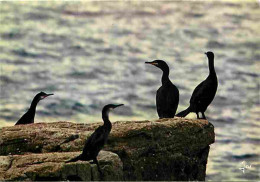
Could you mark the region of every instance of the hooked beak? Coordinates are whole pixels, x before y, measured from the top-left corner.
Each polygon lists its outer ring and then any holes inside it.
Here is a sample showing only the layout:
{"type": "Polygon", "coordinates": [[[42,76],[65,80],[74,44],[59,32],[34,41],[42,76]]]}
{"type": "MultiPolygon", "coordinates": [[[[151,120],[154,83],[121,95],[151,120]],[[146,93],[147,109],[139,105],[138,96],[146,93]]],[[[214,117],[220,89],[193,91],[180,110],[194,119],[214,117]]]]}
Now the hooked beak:
{"type": "Polygon", "coordinates": [[[123,104],[118,104],[117,106],[116,104],[114,108],[119,107],[125,105],[123,104]]]}
{"type": "Polygon", "coordinates": [[[154,66],[158,65],[158,63],[152,62],[145,62],[145,64],[147,64],[156,65],[154,66]]]}
{"type": "Polygon", "coordinates": [[[45,98],[49,96],[53,95],[55,94],[53,94],[48,94],[43,97],[45,98]]]}

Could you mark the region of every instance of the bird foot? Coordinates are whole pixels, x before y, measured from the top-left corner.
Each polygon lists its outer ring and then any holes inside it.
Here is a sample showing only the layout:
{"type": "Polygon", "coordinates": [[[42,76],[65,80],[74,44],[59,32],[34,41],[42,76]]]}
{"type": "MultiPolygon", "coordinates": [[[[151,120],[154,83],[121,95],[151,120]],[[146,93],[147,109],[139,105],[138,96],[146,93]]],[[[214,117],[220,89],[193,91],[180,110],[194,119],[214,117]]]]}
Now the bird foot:
{"type": "Polygon", "coordinates": [[[100,179],[103,180],[104,174],[101,170],[101,169],[97,161],[93,160],[93,161],[89,163],[91,164],[96,164],[99,172],[100,174],[100,179]]]}

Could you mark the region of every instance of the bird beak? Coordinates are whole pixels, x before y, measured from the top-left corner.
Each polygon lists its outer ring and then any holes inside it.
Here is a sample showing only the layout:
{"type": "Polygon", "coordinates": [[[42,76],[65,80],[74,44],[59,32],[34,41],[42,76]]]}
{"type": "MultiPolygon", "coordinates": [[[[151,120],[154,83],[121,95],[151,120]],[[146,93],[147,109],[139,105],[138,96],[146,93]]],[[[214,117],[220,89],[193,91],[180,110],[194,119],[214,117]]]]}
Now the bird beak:
{"type": "Polygon", "coordinates": [[[207,55],[207,52],[203,53],[206,55],[207,55]]]}
{"type": "Polygon", "coordinates": [[[119,104],[115,106],[115,108],[118,107],[125,105],[123,104],[119,104]]]}
{"type": "Polygon", "coordinates": [[[145,64],[147,64],[156,65],[154,66],[158,65],[158,63],[152,62],[145,62],[145,64]]]}
{"type": "Polygon", "coordinates": [[[43,97],[45,98],[49,96],[53,95],[55,94],[53,94],[48,94],[43,97]]]}

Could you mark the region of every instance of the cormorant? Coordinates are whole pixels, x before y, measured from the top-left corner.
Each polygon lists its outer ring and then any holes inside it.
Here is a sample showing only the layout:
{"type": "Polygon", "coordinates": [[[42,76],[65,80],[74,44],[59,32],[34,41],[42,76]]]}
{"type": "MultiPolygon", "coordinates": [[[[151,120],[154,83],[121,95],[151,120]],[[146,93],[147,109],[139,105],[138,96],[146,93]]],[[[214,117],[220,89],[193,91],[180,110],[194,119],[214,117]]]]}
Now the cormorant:
{"type": "Polygon", "coordinates": [[[159,116],[159,118],[174,118],[178,106],[179,100],[179,91],[177,87],[170,81],[169,76],[169,68],[167,64],[167,63],[162,60],[155,60],[151,62],[145,62],[146,64],[150,64],[155,66],[159,68],[163,71],[163,74],[161,79],[162,85],[157,91],[156,98],[156,102],[157,112],[159,116]]]}
{"type": "Polygon", "coordinates": [[[32,101],[31,105],[28,111],[19,119],[15,125],[25,124],[29,124],[34,123],[34,119],[36,110],[36,107],[39,101],[51,95],[55,95],[53,94],[47,94],[43,92],[41,92],[37,94],[32,101]]]}
{"type": "Polygon", "coordinates": [[[70,162],[74,162],[79,160],[86,161],[93,160],[93,162],[97,164],[98,169],[100,173],[102,173],[99,166],[97,159],[98,154],[103,147],[107,140],[112,127],[112,125],[109,119],[109,117],[108,115],[110,110],[112,110],[117,107],[124,105],[122,104],[117,104],[119,105],[113,104],[109,104],[105,106],[104,105],[102,112],[102,118],[105,124],[97,128],[91,136],[86,140],[85,145],[83,149],[83,152],[78,156],[68,161],[66,161],[66,163],[70,162]]]}
{"type": "Polygon", "coordinates": [[[193,93],[190,100],[190,106],[185,110],[177,114],[176,116],[180,117],[184,117],[190,113],[191,112],[195,112],[197,116],[197,119],[200,119],[199,114],[200,111],[202,114],[202,119],[206,119],[205,115],[204,113],[209,105],[213,100],[215,96],[217,90],[218,84],[217,76],[214,67],[214,53],[209,51],[209,52],[204,53],[206,54],[208,58],[209,70],[209,74],[207,78],[197,86],[193,92],[193,93]]]}

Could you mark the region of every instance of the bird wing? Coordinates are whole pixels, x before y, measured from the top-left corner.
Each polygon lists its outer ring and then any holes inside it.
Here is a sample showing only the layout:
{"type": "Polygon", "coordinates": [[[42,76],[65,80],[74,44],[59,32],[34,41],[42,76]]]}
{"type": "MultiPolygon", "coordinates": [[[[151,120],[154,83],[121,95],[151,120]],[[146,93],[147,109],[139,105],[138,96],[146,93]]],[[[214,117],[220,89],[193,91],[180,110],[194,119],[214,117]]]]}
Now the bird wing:
{"type": "Polygon", "coordinates": [[[190,103],[196,103],[197,99],[203,94],[203,85],[205,81],[204,81],[200,83],[194,90],[192,94],[192,96],[190,100],[190,103]]]}
{"type": "Polygon", "coordinates": [[[33,122],[28,120],[31,120],[31,117],[29,117],[31,113],[30,114],[28,110],[16,123],[15,125],[28,123],[32,123],[33,122]]]}
{"type": "Polygon", "coordinates": [[[178,107],[179,99],[179,93],[177,88],[176,90],[174,84],[173,87],[172,86],[169,92],[168,92],[166,96],[167,98],[167,103],[171,108],[175,110],[177,109],[176,106],[177,105],[178,107]]]}
{"type": "Polygon", "coordinates": [[[170,113],[168,112],[175,114],[179,101],[179,92],[177,88],[177,87],[172,84],[172,85],[169,86],[165,88],[160,87],[157,92],[156,97],[157,109],[159,116],[160,117],[161,117],[159,113],[170,113]]]}
{"type": "Polygon", "coordinates": [[[207,79],[206,79],[197,86],[194,91],[191,98],[190,103],[199,103],[204,100],[209,98],[210,96],[210,91],[211,85],[209,80],[207,79]]]}
{"type": "Polygon", "coordinates": [[[163,99],[161,93],[160,95],[161,89],[160,87],[157,91],[156,96],[156,103],[157,111],[159,115],[159,117],[161,117],[159,113],[163,112],[162,111],[161,104],[157,104],[161,102],[159,101],[163,99]]]}
{"type": "Polygon", "coordinates": [[[103,126],[99,126],[101,127],[98,127],[92,135],[86,140],[85,145],[83,151],[83,153],[87,152],[90,148],[90,150],[94,147],[98,147],[96,146],[100,143],[103,143],[104,141],[104,133],[103,135],[104,131],[102,130],[104,130],[103,126]]]}

